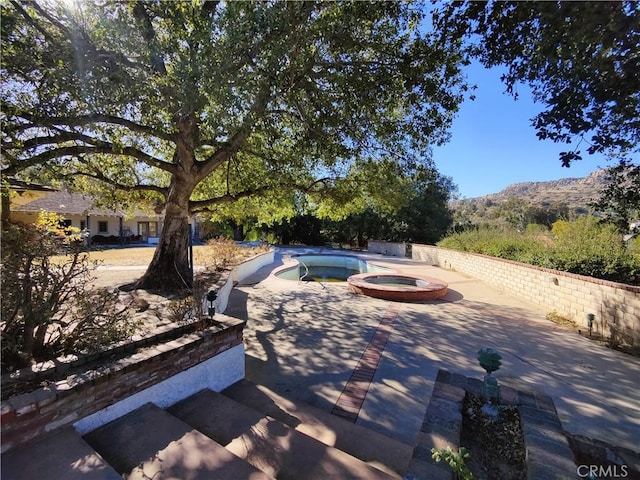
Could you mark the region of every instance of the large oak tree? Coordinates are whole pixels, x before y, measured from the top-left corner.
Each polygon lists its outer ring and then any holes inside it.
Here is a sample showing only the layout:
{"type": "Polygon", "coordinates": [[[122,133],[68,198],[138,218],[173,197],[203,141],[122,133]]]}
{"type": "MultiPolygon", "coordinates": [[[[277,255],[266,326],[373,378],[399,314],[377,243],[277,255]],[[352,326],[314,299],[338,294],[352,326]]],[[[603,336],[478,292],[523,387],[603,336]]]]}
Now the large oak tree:
{"type": "Polygon", "coordinates": [[[428,157],[428,146],[442,142],[465,89],[460,70],[462,63],[456,41],[442,41],[419,29],[425,13],[419,4],[400,2],[292,2],[124,1],[53,2],[13,0],[2,5],[2,48],[3,176],[52,175],[91,189],[103,185],[116,192],[126,192],[129,198],[154,197],[164,210],[164,225],[155,256],[138,286],[144,288],[177,289],[190,284],[187,256],[187,229],[190,213],[272,190],[300,189],[306,192],[324,194],[342,186],[340,179],[386,162],[411,168],[428,157]]]}

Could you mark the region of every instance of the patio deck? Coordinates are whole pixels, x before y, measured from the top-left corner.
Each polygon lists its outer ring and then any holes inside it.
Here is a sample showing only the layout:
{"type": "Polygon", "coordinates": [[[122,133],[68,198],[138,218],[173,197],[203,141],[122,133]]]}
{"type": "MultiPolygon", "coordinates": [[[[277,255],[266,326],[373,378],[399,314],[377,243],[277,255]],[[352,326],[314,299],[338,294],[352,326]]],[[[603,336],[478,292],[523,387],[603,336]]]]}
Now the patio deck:
{"type": "MultiPolygon", "coordinates": [[[[407,443],[415,441],[439,368],[478,378],[484,374],[476,359],[477,351],[484,347],[494,348],[502,354],[502,367],[496,374],[501,384],[548,395],[553,398],[565,431],[637,451],[640,431],[640,359],[606,348],[550,322],[542,311],[471,277],[406,259],[363,253],[353,253],[370,261],[407,273],[439,278],[449,283],[449,294],[442,300],[419,303],[396,303],[349,293],[345,283],[298,282],[276,278],[272,272],[302,250],[281,248],[277,250],[276,261],[235,287],[225,314],[248,320],[245,331],[246,379],[335,413],[346,410],[356,423],[407,443]]],[[[305,253],[322,251],[317,249],[303,249],[305,253]]]]}

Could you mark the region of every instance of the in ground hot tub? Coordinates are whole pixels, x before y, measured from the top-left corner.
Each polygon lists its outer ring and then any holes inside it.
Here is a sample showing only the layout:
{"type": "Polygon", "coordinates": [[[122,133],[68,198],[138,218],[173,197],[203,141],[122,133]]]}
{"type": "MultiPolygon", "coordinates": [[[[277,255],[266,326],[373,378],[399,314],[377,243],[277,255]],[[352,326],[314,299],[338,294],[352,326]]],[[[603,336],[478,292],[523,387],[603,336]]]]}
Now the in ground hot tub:
{"type": "Polygon", "coordinates": [[[415,301],[434,300],[444,297],[447,293],[448,285],[441,280],[435,278],[395,273],[365,273],[350,276],[347,280],[349,289],[356,293],[378,298],[396,301],[415,301]]]}

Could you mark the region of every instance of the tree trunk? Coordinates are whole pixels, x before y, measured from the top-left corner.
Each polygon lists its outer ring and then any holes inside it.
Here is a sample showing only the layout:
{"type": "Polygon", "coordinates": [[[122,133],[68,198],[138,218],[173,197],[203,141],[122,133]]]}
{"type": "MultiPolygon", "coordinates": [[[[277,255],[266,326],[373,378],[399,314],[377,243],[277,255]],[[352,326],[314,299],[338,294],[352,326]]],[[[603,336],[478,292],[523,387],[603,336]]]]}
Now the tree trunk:
{"type": "Polygon", "coordinates": [[[3,229],[7,229],[10,219],[10,191],[7,186],[3,185],[0,189],[1,199],[1,209],[0,213],[1,219],[1,224],[3,229]]]}
{"type": "Polygon", "coordinates": [[[189,262],[189,199],[195,185],[190,179],[174,177],[170,185],[162,230],[154,256],[145,274],[136,284],[136,288],[161,291],[177,291],[191,288],[193,280],[189,262]]]}
{"type": "Polygon", "coordinates": [[[244,239],[244,228],[243,224],[236,224],[235,222],[231,222],[231,226],[233,231],[233,240],[236,241],[243,241],[244,239]]]}

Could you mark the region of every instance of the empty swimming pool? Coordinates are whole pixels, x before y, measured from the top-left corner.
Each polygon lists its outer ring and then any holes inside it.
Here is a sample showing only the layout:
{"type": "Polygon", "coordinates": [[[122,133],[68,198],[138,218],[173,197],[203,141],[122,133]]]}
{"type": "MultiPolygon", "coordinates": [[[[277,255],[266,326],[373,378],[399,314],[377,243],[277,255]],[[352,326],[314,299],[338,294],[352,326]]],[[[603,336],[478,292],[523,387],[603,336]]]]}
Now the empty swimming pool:
{"type": "Polygon", "coordinates": [[[362,273],[381,272],[393,272],[393,270],[373,264],[355,256],[349,255],[317,255],[299,255],[291,257],[298,262],[296,265],[286,267],[275,273],[276,277],[288,280],[326,282],[345,282],[349,276],[362,273]]]}

